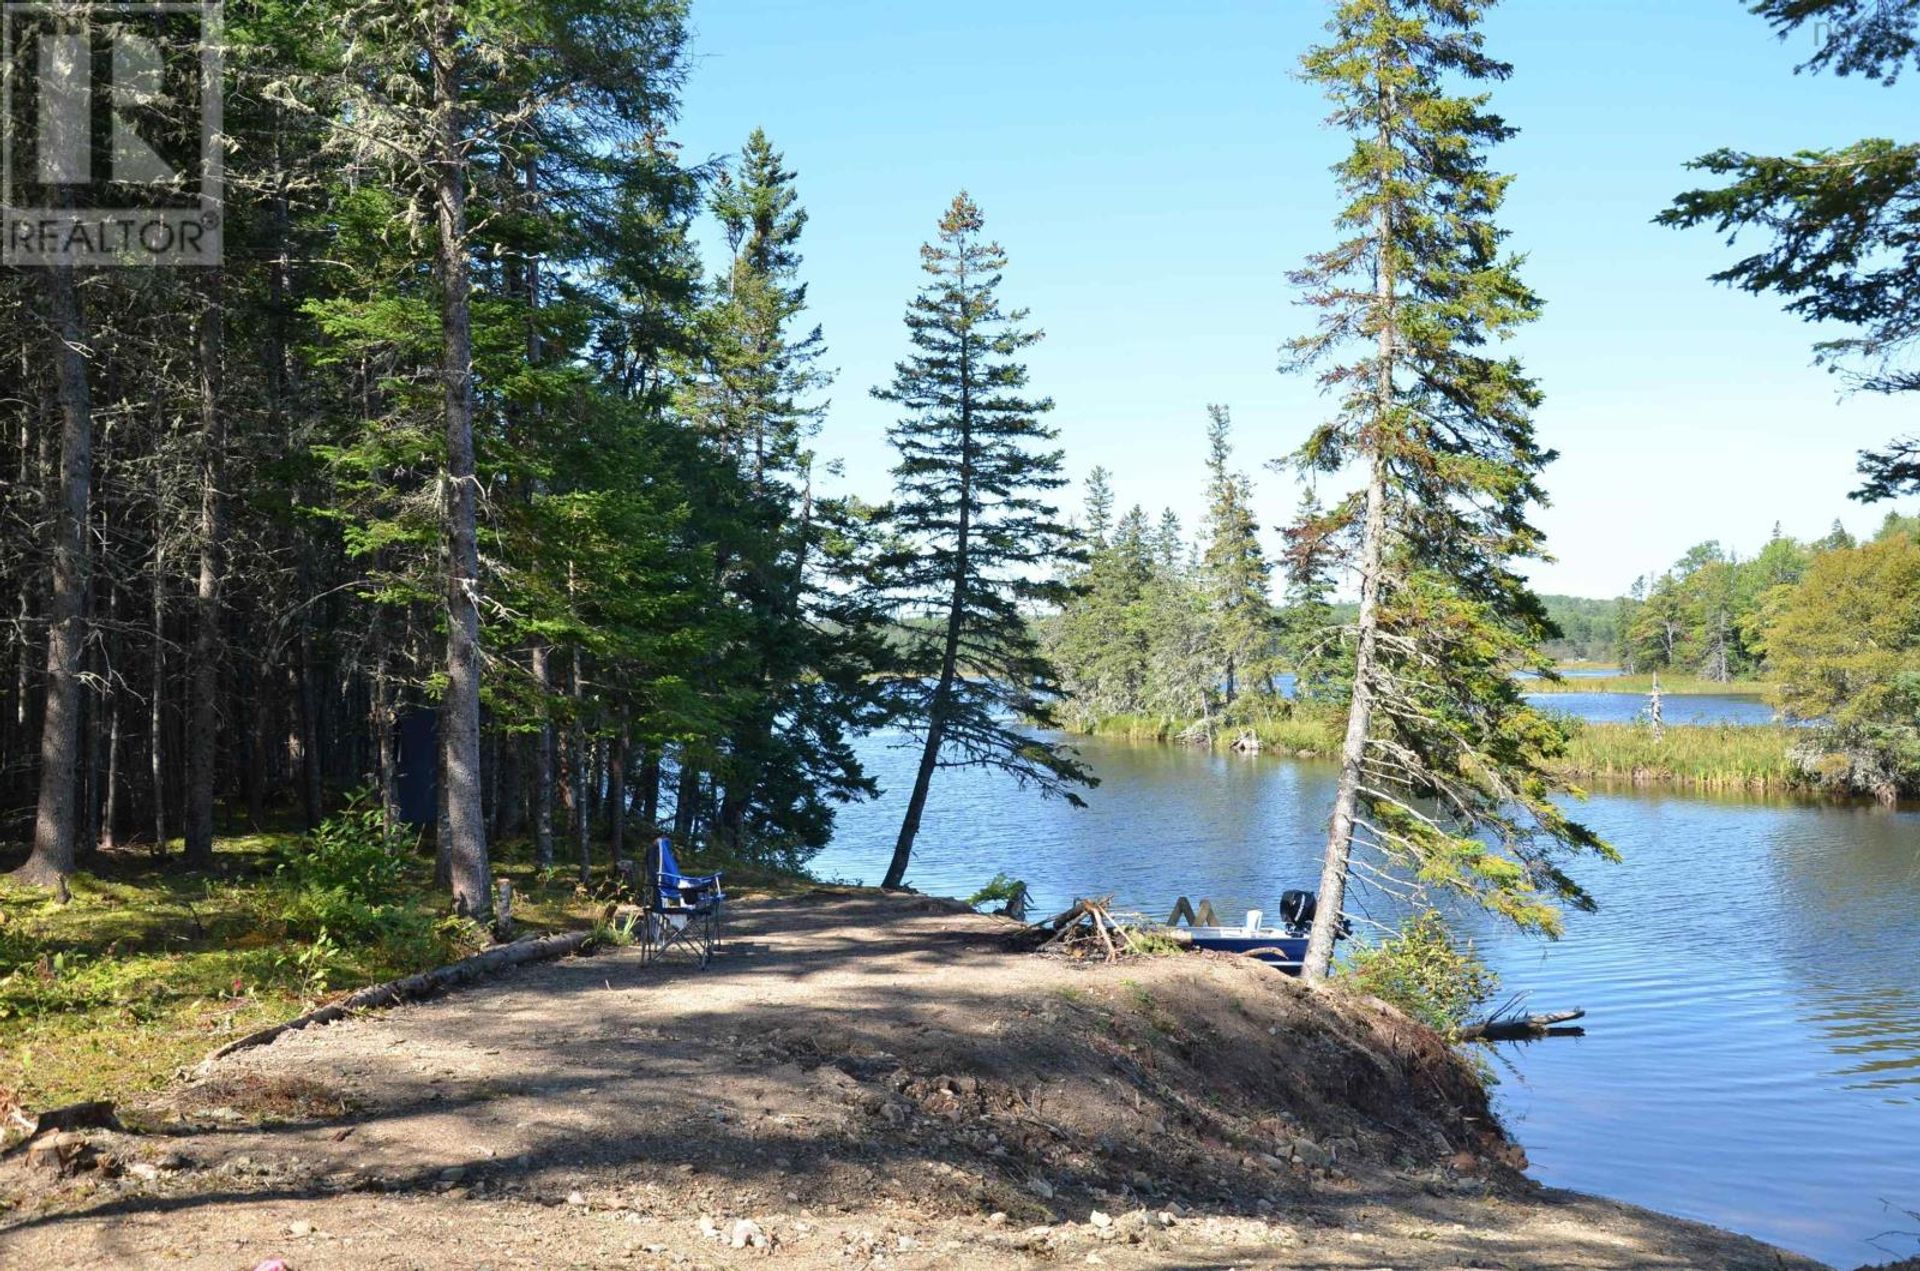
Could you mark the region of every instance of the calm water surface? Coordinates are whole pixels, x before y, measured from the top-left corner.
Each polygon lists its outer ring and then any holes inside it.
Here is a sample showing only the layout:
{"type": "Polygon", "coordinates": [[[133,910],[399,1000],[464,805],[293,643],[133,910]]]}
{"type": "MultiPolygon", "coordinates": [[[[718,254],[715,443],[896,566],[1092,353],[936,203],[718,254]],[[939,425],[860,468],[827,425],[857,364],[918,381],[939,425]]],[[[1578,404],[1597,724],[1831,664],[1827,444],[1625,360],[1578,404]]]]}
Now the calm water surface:
{"type": "MultiPolygon", "coordinates": [[[[1506,1049],[1499,1102],[1541,1179],[1733,1228],[1847,1267],[1920,1252],[1920,1242],[1873,1236],[1920,1225],[1887,1208],[1920,1210],[1920,815],[1874,808],[1636,793],[1596,794],[1583,814],[1626,854],[1625,865],[1582,870],[1602,911],[1570,918],[1565,939],[1551,946],[1485,928],[1481,946],[1511,992],[1527,992],[1534,1008],[1587,1007],[1589,1036],[1506,1049]]],[[[1212,897],[1225,916],[1274,907],[1282,889],[1312,885],[1333,782],[1329,766],[1086,740],[1081,749],[1103,781],[1083,812],[1021,792],[997,774],[955,770],[938,775],[909,880],[927,892],[966,896],[1001,869],[1028,881],[1040,910],[1052,913],[1080,894],[1113,892],[1120,906],[1163,917],[1178,894],[1212,897]]],[[[814,862],[820,875],[875,883],[885,868],[914,757],[874,738],[868,757],[890,796],[843,812],[837,842],[814,862]]],[[[1354,907],[1386,916],[1380,897],[1359,895],[1354,907]]]]}
{"type": "MultiPolygon", "coordinates": [[[[1668,695],[1663,698],[1662,718],[1665,725],[1703,725],[1718,724],[1763,725],[1775,722],[1775,712],[1763,697],[1731,694],[1668,695]]],[[[1528,700],[1543,710],[1573,715],[1593,722],[1626,723],[1642,717],[1647,707],[1646,695],[1611,692],[1564,692],[1529,695],[1528,700]]]]}

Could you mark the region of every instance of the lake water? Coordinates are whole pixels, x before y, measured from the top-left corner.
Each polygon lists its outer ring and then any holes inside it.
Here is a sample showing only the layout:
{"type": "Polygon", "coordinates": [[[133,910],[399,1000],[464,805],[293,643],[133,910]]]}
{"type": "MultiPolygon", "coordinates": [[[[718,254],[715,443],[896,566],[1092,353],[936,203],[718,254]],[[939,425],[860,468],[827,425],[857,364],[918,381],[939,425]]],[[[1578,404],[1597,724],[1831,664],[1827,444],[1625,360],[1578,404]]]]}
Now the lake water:
{"type": "MultiPolygon", "coordinates": [[[[1581,813],[1626,855],[1623,866],[1588,865],[1579,873],[1602,904],[1599,914],[1571,916],[1564,940],[1550,945],[1481,925],[1476,936],[1510,992],[1526,993],[1534,1009],[1588,1008],[1587,1037],[1504,1048],[1499,1103],[1543,1182],[1611,1196],[1735,1229],[1846,1267],[1920,1253],[1920,1240],[1873,1237],[1920,1224],[1896,1211],[1920,1206],[1920,813],[1871,807],[1633,792],[1596,794],[1581,813]]],[[[1083,811],[1021,791],[1000,775],[964,769],[938,774],[908,881],[928,893],[966,896],[1001,870],[1028,882],[1039,912],[1056,912],[1078,895],[1113,893],[1119,906],[1164,918],[1176,896],[1209,897],[1233,919],[1252,906],[1272,912],[1282,889],[1313,885],[1334,776],[1329,765],[1089,740],[1078,743],[1102,782],[1083,811]]],[[[866,753],[889,796],[842,813],[837,841],[813,863],[819,876],[877,883],[892,845],[915,756],[873,738],[866,753]]],[[[1389,917],[1383,898],[1359,893],[1353,910],[1389,917]]]]}
{"type": "MultiPolygon", "coordinates": [[[[1763,725],[1775,722],[1775,712],[1763,697],[1729,694],[1670,696],[1663,697],[1662,718],[1665,725],[1701,725],[1718,724],[1763,725]]],[[[1542,710],[1573,715],[1592,722],[1627,723],[1642,717],[1648,705],[1644,695],[1610,692],[1561,692],[1529,695],[1528,700],[1542,710]]]]}

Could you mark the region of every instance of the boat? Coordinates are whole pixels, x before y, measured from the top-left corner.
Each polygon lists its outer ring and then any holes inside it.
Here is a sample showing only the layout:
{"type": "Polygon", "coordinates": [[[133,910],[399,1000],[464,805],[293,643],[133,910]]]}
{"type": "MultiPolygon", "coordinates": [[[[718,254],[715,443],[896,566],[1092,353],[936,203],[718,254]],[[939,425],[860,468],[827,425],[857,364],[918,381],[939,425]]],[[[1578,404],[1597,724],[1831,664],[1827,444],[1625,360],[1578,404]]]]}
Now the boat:
{"type": "MultiPolygon", "coordinates": [[[[1253,909],[1240,926],[1192,925],[1187,930],[1194,948],[1252,957],[1288,974],[1299,974],[1306,954],[1307,944],[1317,907],[1314,892],[1291,890],[1281,896],[1279,908],[1281,923],[1279,927],[1263,925],[1264,913],[1253,909]]],[[[1338,936],[1346,935],[1347,924],[1343,921],[1338,936]]],[[[1202,911],[1211,914],[1211,905],[1203,902],[1202,911]]]]}

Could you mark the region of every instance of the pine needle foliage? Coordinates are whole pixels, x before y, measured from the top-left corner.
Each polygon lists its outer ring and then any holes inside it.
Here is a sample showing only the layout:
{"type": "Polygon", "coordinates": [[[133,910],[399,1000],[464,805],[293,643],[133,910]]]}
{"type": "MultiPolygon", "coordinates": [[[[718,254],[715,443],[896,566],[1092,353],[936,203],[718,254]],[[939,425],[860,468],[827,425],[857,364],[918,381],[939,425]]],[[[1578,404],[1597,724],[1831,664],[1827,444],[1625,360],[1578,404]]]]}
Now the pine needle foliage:
{"type": "Polygon", "coordinates": [[[1545,556],[1529,511],[1544,500],[1538,476],[1554,456],[1537,442],[1531,420],[1542,394],[1518,361],[1489,347],[1537,317],[1542,304],[1524,283],[1495,218],[1512,179],[1489,168],[1485,152],[1514,134],[1474,86],[1506,79],[1511,68],[1486,54],[1479,26],[1486,6],[1464,0],[1343,0],[1329,25],[1329,39],[1304,57],[1304,74],[1334,102],[1329,124],[1352,136],[1352,150],[1333,170],[1347,202],[1336,221],[1344,238],[1311,258],[1293,278],[1319,316],[1317,329],[1287,346],[1289,366],[1316,369],[1335,410],[1293,457],[1300,471],[1322,478],[1355,470],[1364,486],[1293,529],[1295,553],[1333,550],[1360,574],[1351,702],[1307,973],[1326,975],[1350,869],[1366,869],[1386,886],[1463,893],[1524,928],[1556,934],[1561,903],[1592,904],[1559,862],[1566,851],[1614,854],[1555,801],[1566,789],[1549,768],[1565,744],[1559,725],[1527,705],[1513,675],[1522,667],[1548,671],[1541,646],[1554,629],[1515,566],[1545,556]]]}
{"type": "Polygon", "coordinates": [[[920,251],[927,281],[904,318],[914,353],[897,364],[894,381],[873,394],[902,412],[888,435],[897,453],[895,523],[901,544],[883,567],[906,637],[900,718],[923,752],[885,885],[902,885],[935,770],[968,766],[995,768],[1046,794],[1082,804],[1075,788],[1095,781],[1069,750],[1034,735],[1025,721],[1051,724],[1058,692],[1054,670],[1040,648],[1027,616],[1040,607],[1057,607],[1069,594],[1059,566],[1084,560],[1075,531],[1062,520],[1048,496],[1065,483],[1054,429],[1044,421],[1052,400],[1027,396],[1028,372],[1019,356],[1043,337],[1027,323],[1027,311],[1004,309],[998,293],[1008,258],[986,235],[981,209],[962,191],[940,220],[937,238],[920,251]]]}

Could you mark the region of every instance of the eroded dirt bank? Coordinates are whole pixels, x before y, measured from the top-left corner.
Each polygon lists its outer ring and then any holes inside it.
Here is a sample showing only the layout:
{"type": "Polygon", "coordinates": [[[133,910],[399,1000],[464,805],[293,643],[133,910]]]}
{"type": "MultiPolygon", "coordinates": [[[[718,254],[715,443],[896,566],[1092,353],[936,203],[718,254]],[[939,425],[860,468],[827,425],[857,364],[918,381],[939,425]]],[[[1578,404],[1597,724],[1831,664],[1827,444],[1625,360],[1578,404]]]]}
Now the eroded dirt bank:
{"type": "Polygon", "coordinates": [[[1370,1003],[1319,993],[1240,960],[1180,956],[1095,968],[1004,952],[1005,923],[916,898],[828,892],[739,907],[729,950],[711,969],[643,964],[628,950],[522,970],[449,998],[308,1031],[233,1057],[145,1112],[163,1133],[90,1136],[99,1163],[56,1183],[18,1159],[0,1167],[0,1267],[245,1267],[277,1255],[293,1269],[445,1267],[1010,1267],[1071,1263],[1133,1268],[1813,1268],[1816,1264],[1727,1233],[1527,1183],[1471,1072],[1429,1033],[1370,1003]]]}

